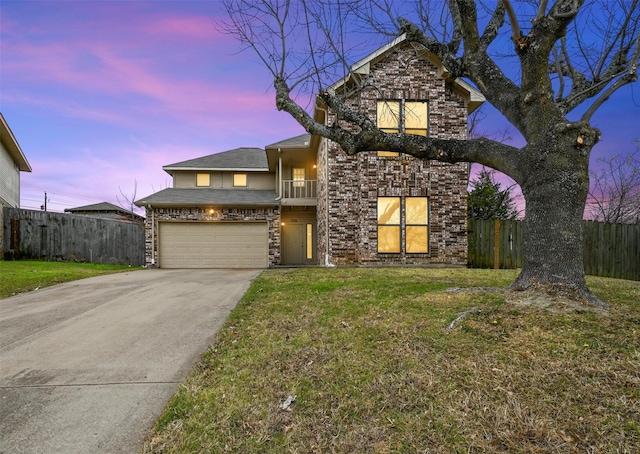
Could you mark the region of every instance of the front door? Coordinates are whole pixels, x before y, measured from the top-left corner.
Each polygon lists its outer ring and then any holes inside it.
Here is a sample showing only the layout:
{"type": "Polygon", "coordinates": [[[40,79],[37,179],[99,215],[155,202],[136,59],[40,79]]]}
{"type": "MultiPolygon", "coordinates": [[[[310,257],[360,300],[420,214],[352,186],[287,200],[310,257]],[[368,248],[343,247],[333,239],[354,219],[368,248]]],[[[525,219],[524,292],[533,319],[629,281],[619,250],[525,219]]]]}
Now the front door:
{"type": "Polygon", "coordinates": [[[281,263],[284,265],[294,265],[315,264],[315,246],[314,248],[315,227],[313,223],[291,222],[287,222],[281,227],[282,247],[282,256],[281,263]]]}

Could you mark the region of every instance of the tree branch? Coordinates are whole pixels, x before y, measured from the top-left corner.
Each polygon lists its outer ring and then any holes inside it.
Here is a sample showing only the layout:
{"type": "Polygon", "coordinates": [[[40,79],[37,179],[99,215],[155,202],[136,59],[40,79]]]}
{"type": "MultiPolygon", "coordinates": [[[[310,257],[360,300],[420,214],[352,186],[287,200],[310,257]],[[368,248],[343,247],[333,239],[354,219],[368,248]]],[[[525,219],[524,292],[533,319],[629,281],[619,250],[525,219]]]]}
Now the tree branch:
{"type": "Polygon", "coordinates": [[[511,4],[510,0],[501,0],[502,5],[503,4],[507,14],[509,18],[512,31],[512,39],[516,44],[520,41],[523,35],[519,26],[516,14],[511,4]]]}
{"type": "Polygon", "coordinates": [[[484,138],[470,140],[440,139],[404,133],[391,134],[382,132],[365,114],[351,108],[335,96],[327,91],[321,93],[320,98],[342,120],[358,128],[355,133],[353,127],[349,130],[336,123],[330,126],[319,123],[289,97],[289,88],[283,79],[276,79],[274,83],[276,90],[276,104],[278,109],[286,111],[311,134],[320,135],[339,144],[346,154],[351,155],[367,151],[385,151],[400,152],[419,158],[451,163],[462,162],[477,162],[508,174],[517,180],[521,177],[521,169],[514,157],[521,154],[520,149],[484,138]]]}
{"type": "Polygon", "coordinates": [[[464,72],[462,60],[455,56],[448,47],[440,42],[426,36],[423,31],[418,28],[415,24],[403,18],[398,18],[398,22],[401,26],[400,33],[405,33],[407,41],[419,43],[439,58],[454,78],[463,76],[464,72]]]}
{"type": "Polygon", "coordinates": [[[498,2],[490,20],[485,28],[483,34],[480,39],[481,47],[485,51],[498,35],[499,29],[503,26],[504,22],[505,12],[505,8],[504,3],[498,2]]]}
{"type": "Polygon", "coordinates": [[[594,114],[601,106],[605,102],[606,102],[613,93],[623,86],[638,81],[638,74],[634,72],[623,75],[605,90],[600,95],[589,107],[581,117],[581,121],[588,122],[594,114]]]}
{"type": "Polygon", "coordinates": [[[536,22],[543,18],[545,15],[548,2],[548,0],[541,0],[536,16],[532,22],[536,22]]]}

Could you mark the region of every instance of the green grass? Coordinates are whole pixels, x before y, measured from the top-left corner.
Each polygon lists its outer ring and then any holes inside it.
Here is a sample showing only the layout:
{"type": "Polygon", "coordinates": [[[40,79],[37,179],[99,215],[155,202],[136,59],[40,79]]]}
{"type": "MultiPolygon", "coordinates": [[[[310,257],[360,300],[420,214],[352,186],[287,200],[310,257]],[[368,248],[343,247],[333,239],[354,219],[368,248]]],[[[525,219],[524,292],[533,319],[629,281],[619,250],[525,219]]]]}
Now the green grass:
{"type": "Polygon", "coordinates": [[[549,306],[534,295],[512,295],[504,291],[446,292],[451,287],[504,287],[514,280],[516,272],[491,270],[318,268],[265,271],[255,280],[214,341],[162,414],[141,452],[192,453],[468,453],[501,452],[534,453],[564,452],[640,453],[640,282],[589,277],[589,284],[595,294],[613,305],[606,313],[556,300],[549,306]],[[445,329],[458,314],[479,306],[449,330],[445,329]],[[296,395],[296,401],[285,411],[278,406],[290,395],[296,395]]]}
{"type": "Polygon", "coordinates": [[[99,275],[132,270],[132,267],[125,265],[114,265],[62,262],[28,261],[0,261],[0,298],[4,298],[25,292],[61,283],[99,275]]]}

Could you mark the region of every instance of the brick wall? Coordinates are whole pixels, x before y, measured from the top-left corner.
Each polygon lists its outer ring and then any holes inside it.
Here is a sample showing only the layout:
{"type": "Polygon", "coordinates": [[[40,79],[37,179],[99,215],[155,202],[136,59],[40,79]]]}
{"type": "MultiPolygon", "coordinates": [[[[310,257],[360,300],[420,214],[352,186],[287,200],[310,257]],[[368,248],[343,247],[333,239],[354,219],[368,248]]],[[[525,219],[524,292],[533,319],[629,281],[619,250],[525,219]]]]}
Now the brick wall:
{"type": "MultiPolygon", "coordinates": [[[[417,159],[407,156],[380,158],[373,151],[349,157],[334,143],[323,140],[319,150],[318,163],[318,240],[321,263],[327,253],[332,264],[425,264],[434,263],[464,265],[467,261],[466,217],[468,164],[462,163],[454,165],[417,159]],[[378,196],[429,196],[429,254],[377,254],[377,200],[378,196]]],[[[449,87],[448,82],[438,77],[438,69],[433,63],[417,55],[409,45],[396,52],[391,52],[383,59],[372,64],[368,82],[369,89],[365,89],[354,95],[353,101],[375,121],[377,99],[427,100],[429,105],[429,133],[431,137],[465,139],[467,132],[467,110],[464,98],[449,87]]]]}
{"type": "Polygon", "coordinates": [[[214,222],[219,221],[267,221],[268,225],[269,247],[269,267],[280,263],[280,211],[279,207],[269,208],[232,208],[217,209],[211,215],[208,210],[203,208],[146,208],[145,223],[146,247],[146,265],[151,266],[158,266],[158,222],[165,221],[200,221],[214,222]]]}

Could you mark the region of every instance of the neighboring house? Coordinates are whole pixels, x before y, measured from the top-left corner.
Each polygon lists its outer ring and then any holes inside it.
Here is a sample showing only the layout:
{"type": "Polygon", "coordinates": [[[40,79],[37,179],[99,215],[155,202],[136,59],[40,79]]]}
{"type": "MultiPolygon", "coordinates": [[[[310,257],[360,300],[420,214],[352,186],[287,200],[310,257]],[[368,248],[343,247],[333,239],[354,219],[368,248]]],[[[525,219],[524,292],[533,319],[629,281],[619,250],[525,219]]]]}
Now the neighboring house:
{"type": "Polygon", "coordinates": [[[73,208],[68,208],[63,211],[76,215],[80,215],[108,219],[123,221],[133,221],[143,223],[144,221],[144,217],[118,206],[108,202],[103,202],[95,204],[73,208]]]}
{"type": "MultiPolygon", "coordinates": [[[[173,186],[137,201],[136,205],[146,207],[147,264],[163,267],[265,267],[283,265],[313,265],[436,264],[465,265],[467,261],[467,195],[468,163],[448,164],[384,152],[367,152],[349,158],[334,142],[305,134],[260,148],[240,148],[162,167],[173,177],[173,186]]],[[[353,65],[353,72],[360,80],[369,79],[377,89],[356,91],[352,96],[353,102],[388,132],[401,131],[443,138],[467,138],[467,116],[485,100],[480,93],[462,81],[448,79],[446,68],[431,54],[420,51],[400,38],[353,65]]],[[[323,106],[317,106],[315,116],[320,122],[333,123],[334,115],[323,106]]],[[[348,89],[352,81],[346,78],[331,87],[337,91],[348,89]]]]}
{"type": "Polygon", "coordinates": [[[5,120],[4,116],[0,113],[0,206],[16,207],[20,207],[20,172],[31,172],[32,169],[11,130],[5,120]]]}
{"type": "MultiPolygon", "coordinates": [[[[20,172],[31,172],[32,169],[12,132],[3,116],[0,112],[0,226],[3,226],[3,207],[20,207],[20,172]]],[[[3,242],[4,234],[0,233],[0,251],[3,251],[3,242]]]]}

